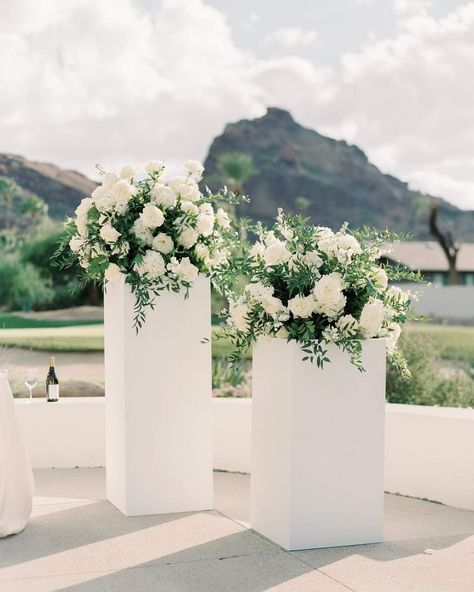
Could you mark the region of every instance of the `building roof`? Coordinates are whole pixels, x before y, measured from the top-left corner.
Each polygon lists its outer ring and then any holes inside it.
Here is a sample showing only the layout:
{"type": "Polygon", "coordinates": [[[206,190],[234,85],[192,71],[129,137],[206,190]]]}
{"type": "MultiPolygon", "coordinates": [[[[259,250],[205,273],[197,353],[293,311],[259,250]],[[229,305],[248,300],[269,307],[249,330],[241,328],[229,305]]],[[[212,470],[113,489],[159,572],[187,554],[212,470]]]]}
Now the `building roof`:
{"type": "MultiPolygon", "coordinates": [[[[446,257],[439,244],[434,241],[402,241],[397,244],[388,252],[383,255],[391,261],[398,262],[413,270],[441,272],[448,271],[448,263],[446,257]]],[[[457,270],[461,272],[474,272],[474,243],[462,243],[457,258],[457,270]]]]}

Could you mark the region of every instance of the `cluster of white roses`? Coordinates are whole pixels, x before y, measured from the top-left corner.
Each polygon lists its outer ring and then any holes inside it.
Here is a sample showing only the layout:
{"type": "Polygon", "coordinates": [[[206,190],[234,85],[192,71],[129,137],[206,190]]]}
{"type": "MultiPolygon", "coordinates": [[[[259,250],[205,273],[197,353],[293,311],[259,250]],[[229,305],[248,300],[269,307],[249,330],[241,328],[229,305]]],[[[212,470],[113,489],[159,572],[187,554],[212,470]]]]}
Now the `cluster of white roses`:
{"type": "Polygon", "coordinates": [[[376,262],[381,252],[370,241],[364,245],[343,226],[337,233],[325,227],[309,227],[294,219],[285,217],[280,210],[274,230],[258,229],[259,239],[250,250],[250,283],[245,287],[241,296],[230,303],[227,320],[228,334],[235,343],[242,345],[262,335],[294,339],[303,343],[335,343],[351,351],[354,342],[369,338],[386,338],[389,350],[394,352],[400,333],[400,325],[406,318],[410,295],[394,285],[390,287],[386,270],[376,262]]]}
{"type": "Polygon", "coordinates": [[[97,280],[116,281],[123,275],[135,278],[130,283],[144,282],[148,288],[169,286],[176,290],[182,285],[189,287],[200,272],[210,275],[214,269],[226,265],[230,244],[228,237],[231,225],[228,215],[222,208],[214,209],[213,205],[221,196],[204,196],[199,187],[204,168],[199,161],[188,161],[184,163],[185,175],[167,179],[165,165],[157,160],[145,164],[145,173],[138,175],[132,166],[124,166],[118,174],[111,174],[101,170],[101,184],[76,208],[76,218],[67,224],[70,235],[69,247],[85,271],[87,277],[97,280]]]}

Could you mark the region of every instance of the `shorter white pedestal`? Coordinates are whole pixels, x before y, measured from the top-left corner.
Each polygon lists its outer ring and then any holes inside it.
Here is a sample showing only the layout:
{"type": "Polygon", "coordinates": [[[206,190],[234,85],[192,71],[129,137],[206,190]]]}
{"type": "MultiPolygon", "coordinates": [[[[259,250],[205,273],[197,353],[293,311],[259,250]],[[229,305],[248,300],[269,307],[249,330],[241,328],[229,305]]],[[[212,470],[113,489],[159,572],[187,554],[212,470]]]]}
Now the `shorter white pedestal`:
{"type": "Polygon", "coordinates": [[[146,322],[137,335],[132,327],[134,298],[124,281],[107,287],[105,298],[106,441],[107,498],[127,516],[205,510],[213,507],[212,484],[212,451],[210,282],[200,275],[190,290],[188,300],[181,294],[165,292],[157,298],[155,310],[148,309],[146,322]],[[201,343],[202,338],[208,338],[208,343],[201,343]]]}
{"type": "Polygon", "coordinates": [[[384,451],[385,345],[384,340],[367,340],[363,346],[363,362],[366,372],[362,373],[352,366],[347,355],[334,346],[329,348],[330,362],[321,370],[314,364],[302,361],[303,354],[298,344],[281,339],[264,339],[255,344],[253,352],[253,385],[251,504],[251,527],[286,549],[293,550],[380,542],[383,537],[383,473],[384,451]]]}

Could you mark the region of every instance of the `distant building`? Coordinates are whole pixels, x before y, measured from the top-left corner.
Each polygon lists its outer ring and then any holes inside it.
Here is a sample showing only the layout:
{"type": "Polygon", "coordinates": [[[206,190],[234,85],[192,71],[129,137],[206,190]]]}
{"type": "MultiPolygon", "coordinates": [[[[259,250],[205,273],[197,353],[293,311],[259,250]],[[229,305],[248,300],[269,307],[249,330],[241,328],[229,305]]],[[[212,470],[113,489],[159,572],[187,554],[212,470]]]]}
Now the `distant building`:
{"type": "MultiPolygon", "coordinates": [[[[439,244],[434,241],[402,241],[382,258],[392,263],[398,263],[414,271],[420,271],[423,275],[424,279],[438,285],[449,285],[449,278],[448,263],[446,257],[439,244]]],[[[460,285],[474,285],[474,243],[463,243],[460,248],[457,258],[457,268],[460,285]]]]}

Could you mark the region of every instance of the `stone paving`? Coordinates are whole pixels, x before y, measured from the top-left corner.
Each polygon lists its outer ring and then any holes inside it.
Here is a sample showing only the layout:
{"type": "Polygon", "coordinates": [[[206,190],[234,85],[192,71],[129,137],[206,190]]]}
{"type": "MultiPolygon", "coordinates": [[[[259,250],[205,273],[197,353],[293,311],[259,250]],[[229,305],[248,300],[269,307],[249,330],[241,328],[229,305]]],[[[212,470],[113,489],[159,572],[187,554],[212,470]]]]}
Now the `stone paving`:
{"type": "Polygon", "coordinates": [[[60,590],[90,592],[329,592],[474,592],[474,513],[420,500],[390,495],[386,496],[385,543],[295,552],[287,552],[248,529],[249,476],[240,474],[215,473],[215,511],[208,512],[126,518],[104,499],[104,471],[100,469],[53,470],[36,471],[37,493],[33,515],[27,529],[19,535],[0,540],[0,592],[51,592],[60,590]]]}

